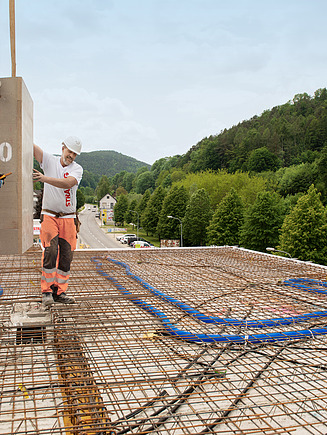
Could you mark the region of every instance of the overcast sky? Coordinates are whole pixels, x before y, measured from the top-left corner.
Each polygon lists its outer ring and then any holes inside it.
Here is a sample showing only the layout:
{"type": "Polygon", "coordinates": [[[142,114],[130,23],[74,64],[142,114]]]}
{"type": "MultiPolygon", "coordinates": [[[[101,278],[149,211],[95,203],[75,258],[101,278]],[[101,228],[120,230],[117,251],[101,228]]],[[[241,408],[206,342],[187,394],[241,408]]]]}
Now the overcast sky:
{"type": "MultiPolygon", "coordinates": [[[[65,136],[74,135],[81,137],[84,151],[103,150],[114,150],[151,164],[161,157],[182,154],[204,137],[217,133],[274,106],[284,104],[298,93],[313,94],[317,89],[326,87],[327,75],[326,45],[327,41],[327,0],[16,0],[16,49],[17,75],[22,76],[34,101],[34,141],[48,152],[57,153],[65,136]]],[[[0,77],[11,76],[9,27],[9,0],[0,0],[0,77]]]]}

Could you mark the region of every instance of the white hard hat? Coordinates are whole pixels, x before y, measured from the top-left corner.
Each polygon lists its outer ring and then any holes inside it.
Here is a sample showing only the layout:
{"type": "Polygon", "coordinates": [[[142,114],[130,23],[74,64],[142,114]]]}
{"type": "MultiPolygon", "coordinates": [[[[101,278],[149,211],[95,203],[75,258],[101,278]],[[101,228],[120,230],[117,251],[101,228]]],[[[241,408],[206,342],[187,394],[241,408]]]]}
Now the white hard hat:
{"type": "Polygon", "coordinates": [[[81,154],[82,145],[81,141],[78,137],[74,136],[68,136],[63,142],[64,145],[71,151],[79,155],[81,154]]]}

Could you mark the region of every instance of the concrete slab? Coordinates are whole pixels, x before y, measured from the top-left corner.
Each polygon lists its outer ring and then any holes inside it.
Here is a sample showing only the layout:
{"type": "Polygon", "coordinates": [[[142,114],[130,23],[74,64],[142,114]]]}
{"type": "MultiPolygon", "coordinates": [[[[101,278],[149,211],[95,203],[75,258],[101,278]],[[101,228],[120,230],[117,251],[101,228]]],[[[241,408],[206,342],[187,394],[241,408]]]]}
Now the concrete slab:
{"type": "Polygon", "coordinates": [[[12,326],[35,327],[46,326],[51,324],[51,315],[50,311],[45,309],[41,304],[28,302],[26,303],[18,303],[14,304],[12,312],[10,318],[10,322],[12,326]]]}

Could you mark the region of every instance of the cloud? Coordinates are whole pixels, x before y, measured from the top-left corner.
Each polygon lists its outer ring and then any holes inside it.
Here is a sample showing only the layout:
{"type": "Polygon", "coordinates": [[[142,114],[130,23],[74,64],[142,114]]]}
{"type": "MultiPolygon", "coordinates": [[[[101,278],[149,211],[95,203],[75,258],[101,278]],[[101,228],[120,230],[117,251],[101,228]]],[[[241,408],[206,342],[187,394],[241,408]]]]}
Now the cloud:
{"type": "Polygon", "coordinates": [[[126,106],[118,99],[106,97],[101,97],[95,93],[82,88],[74,87],[68,89],[60,88],[47,89],[34,95],[35,113],[35,140],[49,152],[55,152],[56,148],[60,147],[61,142],[66,136],[75,135],[82,139],[84,151],[89,151],[103,149],[112,149],[141,159],[145,154],[145,148],[158,140],[156,132],[153,127],[141,123],[135,118],[132,110],[126,106]]]}
{"type": "MultiPolygon", "coordinates": [[[[312,94],[317,89],[326,86],[326,60],[323,55],[327,31],[325,20],[327,9],[327,0],[276,0],[270,3],[259,0],[231,0],[227,2],[215,0],[46,0],[16,1],[17,59],[17,74],[23,76],[34,101],[36,141],[54,150],[65,136],[73,134],[80,135],[87,149],[111,148],[150,163],[163,156],[182,154],[203,137],[217,133],[274,106],[284,103],[298,93],[306,92],[312,94]]],[[[0,2],[0,77],[10,75],[10,64],[8,6],[6,2],[0,2]]]]}

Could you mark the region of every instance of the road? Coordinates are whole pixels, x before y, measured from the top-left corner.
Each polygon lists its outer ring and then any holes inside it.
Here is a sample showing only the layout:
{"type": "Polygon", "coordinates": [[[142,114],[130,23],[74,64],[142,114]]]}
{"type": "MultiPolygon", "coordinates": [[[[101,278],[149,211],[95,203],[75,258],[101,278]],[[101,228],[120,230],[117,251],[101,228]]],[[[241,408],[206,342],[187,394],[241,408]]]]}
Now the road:
{"type": "Polygon", "coordinates": [[[122,244],[115,239],[114,235],[110,234],[106,234],[99,226],[95,217],[95,212],[88,210],[88,206],[86,205],[85,209],[78,215],[82,224],[80,230],[79,236],[82,243],[88,245],[89,248],[96,249],[118,249],[116,248],[126,249],[127,246],[122,244]]]}

